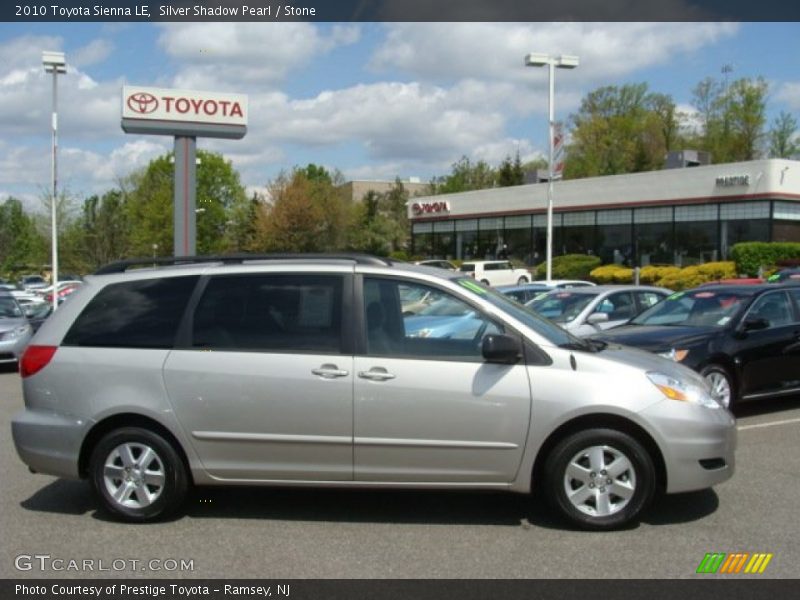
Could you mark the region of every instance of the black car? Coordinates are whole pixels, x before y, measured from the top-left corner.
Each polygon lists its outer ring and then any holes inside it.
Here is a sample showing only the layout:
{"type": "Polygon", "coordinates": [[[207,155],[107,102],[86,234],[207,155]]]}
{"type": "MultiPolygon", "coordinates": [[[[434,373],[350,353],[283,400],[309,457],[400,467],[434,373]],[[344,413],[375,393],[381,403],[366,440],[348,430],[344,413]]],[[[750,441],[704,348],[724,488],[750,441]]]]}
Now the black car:
{"type": "Polygon", "coordinates": [[[626,325],[591,336],[604,341],[642,348],[682,363],[703,375],[709,383],[713,395],[723,406],[730,407],[737,401],[800,393],[800,286],[767,285],[730,285],[700,288],[676,293],[642,313],[626,325]]]}

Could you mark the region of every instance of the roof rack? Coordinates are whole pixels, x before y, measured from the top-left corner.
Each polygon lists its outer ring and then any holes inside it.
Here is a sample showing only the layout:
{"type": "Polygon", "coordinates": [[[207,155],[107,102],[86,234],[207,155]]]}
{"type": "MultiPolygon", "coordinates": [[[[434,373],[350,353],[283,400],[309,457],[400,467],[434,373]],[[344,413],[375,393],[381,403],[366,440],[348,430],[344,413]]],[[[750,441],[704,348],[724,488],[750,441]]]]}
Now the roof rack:
{"type": "Polygon", "coordinates": [[[291,253],[251,254],[244,253],[240,254],[202,256],[148,257],[134,258],[112,262],[97,269],[93,274],[100,275],[122,273],[133,267],[186,265],[208,263],[241,264],[249,261],[292,260],[335,260],[348,261],[362,265],[389,266],[398,262],[391,259],[356,253],[291,253]]]}

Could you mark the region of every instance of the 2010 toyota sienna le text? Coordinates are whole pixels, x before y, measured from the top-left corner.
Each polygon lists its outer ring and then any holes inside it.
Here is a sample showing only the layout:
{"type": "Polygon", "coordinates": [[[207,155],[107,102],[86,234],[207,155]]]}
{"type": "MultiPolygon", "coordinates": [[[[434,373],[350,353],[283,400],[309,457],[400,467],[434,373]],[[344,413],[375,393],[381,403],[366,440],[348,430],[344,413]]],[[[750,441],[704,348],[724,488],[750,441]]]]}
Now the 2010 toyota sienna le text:
{"type": "Polygon", "coordinates": [[[190,485],[268,485],[485,489],[525,492],[540,488],[559,512],[582,527],[608,530],[638,518],[658,490],[673,493],[707,488],[730,478],[734,470],[735,420],[709,396],[706,382],[690,369],[647,352],[577,338],[465,275],[364,256],[297,257],[184,260],[185,264],[133,270],[125,262],[102,269],[42,326],[20,362],[26,409],[13,418],[13,437],[20,457],[32,470],[69,478],[89,478],[105,508],[125,520],[144,521],[162,517],[178,508],[190,485]],[[440,314],[470,314],[450,327],[409,328],[401,298],[429,294],[452,307],[440,314]]]}

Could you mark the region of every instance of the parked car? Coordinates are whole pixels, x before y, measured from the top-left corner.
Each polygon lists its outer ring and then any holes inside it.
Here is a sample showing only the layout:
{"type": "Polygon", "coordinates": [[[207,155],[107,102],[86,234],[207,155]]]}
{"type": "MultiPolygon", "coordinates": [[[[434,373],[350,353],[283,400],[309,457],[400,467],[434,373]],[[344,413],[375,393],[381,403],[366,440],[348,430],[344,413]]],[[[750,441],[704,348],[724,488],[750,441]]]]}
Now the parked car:
{"type": "Polygon", "coordinates": [[[473,278],[487,285],[496,286],[500,285],[517,284],[519,285],[527,283],[531,280],[531,274],[527,269],[519,268],[514,268],[510,262],[506,260],[492,260],[488,261],[474,261],[464,262],[458,270],[463,273],[467,273],[473,278]]]}
{"type": "Polygon", "coordinates": [[[800,267],[795,267],[782,270],[769,277],[768,281],[771,283],[800,283],[800,267]]]}
{"type": "Polygon", "coordinates": [[[800,392],[800,288],[796,286],[744,285],[704,287],[674,294],[636,317],[629,324],[597,335],[601,340],[642,348],[672,359],[697,371],[706,379],[716,400],[728,408],[741,400],[761,399],[800,392]]]}
{"type": "Polygon", "coordinates": [[[428,260],[424,260],[416,262],[415,264],[424,266],[428,266],[453,271],[457,270],[457,268],[454,264],[449,261],[440,259],[432,259],[428,260]]]}
{"type": "Polygon", "coordinates": [[[0,364],[7,364],[16,363],[22,355],[32,335],[32,329],[26,318],[22,309],[13,297],[6,292],[0,292],[0,364]]]}
{"type": "Polygon", "coordinates": [[[647,286],[618,285],[592,286],[553,290],[528,302],[526,306],[542,316],[552,320],[575,335],[582,337],[622,325],[644,310],[654,305],[670,295],[672,291],[664,288],[647,286]]]}
{"type": "Polygon", "coordinates": [[[12,291],[17,289],[17,286],[8,280],[0,277],[0,291],[12,291]]]}
{"type": "Polygon", "coordinates": [[[35,333],[52,313],[53,309],[52,305],[45,302],[38,304],[34,304],[24,307],[23,308],[26,317],[32,329],[33,333],[35,333]]]}
{"type": "Polygon", "coordinates": [[[32,291],[47,288],[49,284],[41,275],[27,275],[20,278],[18,285],[19,289],[26,291],[32,291]]]}
{"type": "Polygon", "coordinates": [[[590,281],[578,280],[537,280],[533,283],[552,287],[550,288],[566,289],[595,286],[596,284],[590,281]]]}
{"type": "MultiPolygon", "coordinates": [[[[69,282],[59,283],[58,290],[58,302],[60,303],[77,290],[82,284],[82,282],[71,281],[69,282]]],[[[50,289],[44,296],[44,300],[49,303],[53,303],[53,298],[52,285],[50,289]]]]}
{"type": "MultiPolygon", "coordinates": [[[[59,296],[63,290],[70,289],[82,285],[83,282],[79,280],[59,280],[58,284],[59,296]]],[[[35,293],[40,295],[44,297],[52,294],[54,287],[53,285],[49,285],[46,287],[35,290],[35,293]]],[[[52,296],[51,299],[52,302],[52,296]]]]}
{"type": "Polygon", "coordinates": [[[549,291],[553,288],[542,283],[534,283],[519,285],[509,285],[495,286],[497,291],[518,302],[524,304],[533,299],[549,291]]]}
{"type": "Polygon", "coordinates": [[[32,471],[90,480],[103,508],[128,521],[147,521],[166,516],[181,505],[190,485],[322,485],[480,489],[528,493],[535,485],[564,517],[586,529],[613,529],[640,517],[658,489],[669,493],[703,489],[727,480],[734,471],[735,420],[709,396],[703,378],[682,365],[648,353],[579,339],[468,276],[362,255],[225,261],[177,259],[181,265],[147,268],[133,261],[103,267],[40,327],[20,364],[25,409],[11,420],[15,448],[32,471]],[[448,303],[450,316],[471,315],[448,333],[414,334],[411,324],[418,316],[405,314],[400,287],[435,293],[448,303]]]}

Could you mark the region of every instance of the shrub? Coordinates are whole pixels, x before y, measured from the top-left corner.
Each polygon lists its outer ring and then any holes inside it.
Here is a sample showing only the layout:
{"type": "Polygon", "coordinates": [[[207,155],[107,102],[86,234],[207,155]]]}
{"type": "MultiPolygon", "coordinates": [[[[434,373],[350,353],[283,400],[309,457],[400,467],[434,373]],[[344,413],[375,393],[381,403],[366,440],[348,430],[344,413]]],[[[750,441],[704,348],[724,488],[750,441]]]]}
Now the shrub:
{"type": "Polygon", "coordinates": [[[597,267],[590,272],[590,278],[594,281],[600,284],[631,283],[633,279],[633,269],[615,264],[610,264],[597,267]]]}
{"type": "Polygon", "coordinates": [[[660,266],[648,265],[640,269],[640,284],[657,285],[661,285],[659,282],[664,278],[670,276],[674,276],[679,273],[681,269],[678,267],[669,265],[665,266],[660,266]]]}
{"type": "Polygon", "coordinates": [[[678,291],[695,287],[707,281],[700,272],[698,266],[690,266],[668,274],[658,280],[657,285],[666,288],[678,291]]]}
{"type": "MultiPolygon", "coordinates": [[[[570,254],[566,255],[553,257],[552,266],[552,277],[555,279],[588,279],[591,271],[599,266],[601,262],[600,258],[592,255],[576,254],[570,254]]],[[[540,280],[546,277],[546,263],[542,263],[537,268],[537,276],[540,280]]]]}
{"type": "Polygon", "coordinates": [[[722,279],[729,279],[737,277],[737,273],[736,264],[731,261],[721,261],[702,264],[697,266],[700,275],[707,279],[705,281],[714,281],[722,279]]]}
{"type": "Polygon", "coordinates": [[[731,250],[731,255],[736,264],[737,272],[751,276],[757,276],[760,267],[770,268],[783,261],[800,259],[800,243],[788,242],[745,242],[743,243],[735,244],[731,250]]]}
{"type": "Polygon", "coordinates": [[[409,262],[409,257],[406,251],[401,250],[391,251],[388,257],[394,260],[409,262]]]}

